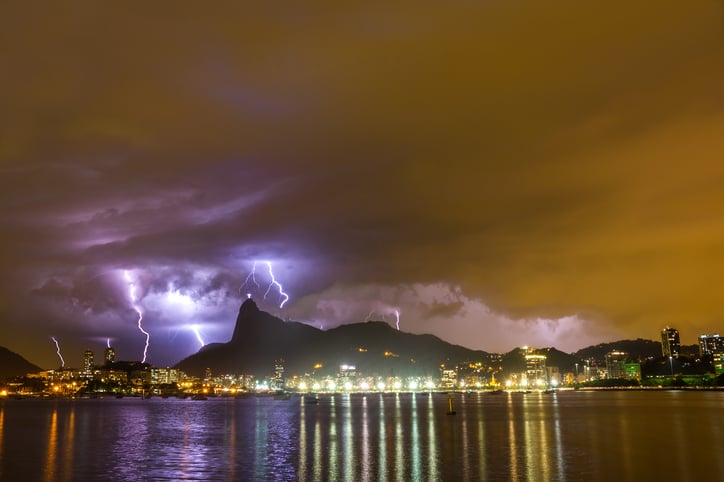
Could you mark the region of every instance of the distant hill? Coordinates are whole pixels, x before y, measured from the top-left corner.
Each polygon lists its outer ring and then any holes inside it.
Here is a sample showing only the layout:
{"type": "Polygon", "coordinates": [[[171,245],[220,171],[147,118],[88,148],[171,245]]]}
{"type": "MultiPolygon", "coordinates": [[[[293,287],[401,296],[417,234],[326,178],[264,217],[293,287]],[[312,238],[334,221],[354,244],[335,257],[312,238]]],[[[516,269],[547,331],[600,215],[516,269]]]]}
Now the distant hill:
{"type": "Polygon", "coordinates": [[[29,373],[35,373],[41,371],[41,368],[31,363],[17,353],[11,351],[4,347],[0,347],[0,380],[4,380],[29,373]]]}
{"type": "Polygon", "coordinates": [[[596,360],[603,361],[606,353],[615,350],[622,351],[628,353],[630,359],[645,360],[651,358],[657,358],[662,356],[662,350],[661,343],[657,341],[647,340],[641,338],[633,340],[623,340],[607,343],[603,343],[581,349],[572,354],[577,358],[584,359],[588,359],[592,358],[596,360]]]}
{"type": "Polygon", "coordinates": [[[438,376],[440,363],[452,365],[467,361],[488,360],[488,353],[450,344],[432,335],[417,335],[401,332],[382,322],[369,322],[345,325],[325,331],[297,322],[286,322],[260,310],[252,299],[247,299],[241,306],[231,342],[210,345],[180,362],[175,366],[189,374],[200,376],[207,367],[214,373],[247,373],[262,377],[271,374],[275,359],[284,358],[286,375],[312,373],[315,365],[321,364],[322,368],[315,369],[318,374],[332,374],[337,372],[340,364],[354,364],[360,372],[385,376],[405,376],[415,374],[438,376]]]}

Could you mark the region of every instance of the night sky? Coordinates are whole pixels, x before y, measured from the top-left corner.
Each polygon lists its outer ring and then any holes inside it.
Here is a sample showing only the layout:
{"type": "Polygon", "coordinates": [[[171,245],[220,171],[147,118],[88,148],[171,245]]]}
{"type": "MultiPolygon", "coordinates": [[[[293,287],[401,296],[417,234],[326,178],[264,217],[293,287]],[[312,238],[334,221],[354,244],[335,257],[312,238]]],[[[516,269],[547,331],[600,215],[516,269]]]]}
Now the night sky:
{"type": "Polygon", "coordinates": [[[146,336],[137,328],[137,307],[150,340],[147,361],[162,367],[195,352],[203,342],[229,340],[240,303],[251,293],[262,309],[323,328],[381,318],[412,333],[430,333],[465,347],[501,352],[523,345],[574,350],[595,343],[635,337],[654,339],[666,324],[678,328],[686,345],[701,333],[724,332],[724,2],[716,0],[599,1],[470,1],[294,5],[264,2],[134,2],[5,3],[0,14],[0,174],[1,224],[0,344],[47,368],[60,365],[50,337],[57,337],[69,366],[79,366],[83,349],[92,348],[99,359],[109,337],[119,359],[141,360],[146,336]],[[280,309],[283,296],[270,281],[267,260],[290,300],[280,309]],[[256,261],[256,285],[248,277],[256,261]]]}

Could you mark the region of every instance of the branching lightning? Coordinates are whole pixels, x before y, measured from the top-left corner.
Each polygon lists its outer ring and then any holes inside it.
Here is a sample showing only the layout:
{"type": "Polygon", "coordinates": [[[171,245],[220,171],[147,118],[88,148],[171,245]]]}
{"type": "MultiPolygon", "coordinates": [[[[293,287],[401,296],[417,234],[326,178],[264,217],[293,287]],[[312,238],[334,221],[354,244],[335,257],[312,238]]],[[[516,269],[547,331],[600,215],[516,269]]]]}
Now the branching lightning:
{"type": "MultiPolygon", "coordinates": [[[[258,288],[260,287],[258,283],[255,278],[256,268],[257,262],[255,261],[252,268],[251,272],[249,273],[245,279],[244,283],[242,285],[239,289],[240,294],[245,286],[251,282],[258,288]]],[[[251,298],[251,293],[247,293],[247,298],[251,298]]]]}
{"type": "Polygon", "coordinates": [[[289,296],[284,292],[282,286],[275,278],[273,273],[272,266],[271,262],[267,261],[266,263],[268,267],[269,272],[271,279],[271,281],[265,293],[264,297],[265,299],[271,288],[272,285],[277,286],[280,294],[283,298],[280,304],[279,309],[283,308],[284,304],[289,300],[289,296]]]}
{"type": "Polygon", "coordinates": [[[55,337],[51,335],[51,339],[54,343],[56,347],[56,352],[61,362],[61,368],[64,368],[64,364],[65,365],[63,356],[61,354],[59,343],[55,337]]]}
{"type": "Polygon", "coordinates": [[[129,283],[129,295],[132,305],[133,309],[137,312],[138,316],[137,326],[140,331],[144,334],[146,338],[143,353],[142,363],[145,363],[147,357],[147,353],[150,340],[150,334],[143,329],[142,322],[143,318],[143,314],[140,308],[137,303],[136,292],[136,285],[132,280],[128,271],[129,270],[124,270],[124,276],[125,280],[129,283]]]}
{"type": "MultiPolygon", "coordinates": [[[[265,300],[273,286],[277,288],[282,299],[278,308],[283,308],[289,299],[289,295],[283,291],[283,287],[276,279],[273,272],[272,263],[269,261],[263,261],[267,266],[271,280],[263,296],[265,300]]],[[[251,272],[247,276],[239,291],[241,293],[244,287],[248,285],[251,281],[257,288],[261,288],[259,284],[256,280],[256,270],[258,262],[254,261],[251,272]]],[[[247,298],[251,298],[251,293],[247,293],[247,298]]]]}

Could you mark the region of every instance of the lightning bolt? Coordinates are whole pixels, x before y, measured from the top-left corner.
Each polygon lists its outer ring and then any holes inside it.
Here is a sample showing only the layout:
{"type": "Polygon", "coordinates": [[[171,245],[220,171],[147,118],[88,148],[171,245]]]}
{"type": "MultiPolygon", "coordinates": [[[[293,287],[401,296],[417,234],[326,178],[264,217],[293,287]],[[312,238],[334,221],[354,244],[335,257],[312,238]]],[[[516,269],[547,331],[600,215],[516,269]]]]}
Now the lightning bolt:
{"type": "Polygon", "coordinates": [[[109,348],[111,348],[110,342],[110,338],[107,338],[107,348],[111,349],[109,348]]]}
{"type": "Polygon", "coordinates": [[[271,281],[264,295],[264,300],[270,291],[272,286],[276,286],[278,288],[280,295],[284,298],[281,302],[279,308],[283,308],[284,304],[289,300],[289,296],[284,292],[282,286],[275,278],[273,273],[272,266],[271,262],[267,261],[266,262],[268,268],[271,281]]]}
{"type": "Polygon", "coordinates": [[[203,347],[205,346],[205,342],[203,340],[201,336],[197,325],[193,325],[189,327],[194,333],[202,348],[203,347]]]}
{"type": "MultiPolygon", "coordinates": [[[[272,263],[269,261],[262,262],[267,265],[269,275],[271,280],[263,296],[265,300],[273,286],[277,288],[282,299],[279,306],[280,309],[289,301],[289,295],[283,291],[283,287],[276,279],[273,272],[272,263]]],[[[256,280],[256,270],[258,261],[254,261],[251,272],[247,276],[239,290],[240,294],[245,286],[247,286],[251,281],[257,288],[261,288],[259,284],[256,280]]],[[[251,293],[247,293],[247,298],[251,298],[251,293]]]]}
{"type": "Polygon", "coordinates": [[[59,343],[55,337],[51,335],[51,339],[54,343],[56,347],[56,352],[61,362],[61,368],[64,368],[65,362],[64,364],[64,359],[61,354],[59,343]]]}
{"type": "MultiPolygon", "coordinates": [[[[251,272],[246,277],[244,282],[239,289],[239,290],[240,295],[242,291],[245,286],[247,286],[251,281],[258,288],[260,287],[257,281],[256,281],[255,277],[257,262],[255,261],[252,268],[251,272]]],[[[247,293],[247,298],[251,298],[251,293],[247,293]]]]}
{"type": "Polygon", "coordinates": [[[143,354],[142,363],[145,363],[147,357],[147,353],[150,340],[150,334],[144,330],[142,326],[143,314],[140,308],[137,303],[136,294],[136,286],[131,278],[128,270],[124,270],[124,276],[125,280],[129,283],[129,295],[132,305],[133,309],[137,312],[138,316],[137,325],[139,330],[144,334],[146,338],[145,343],[143,354]]]}
{"type": "Polygon", "coordinates": [[[399,310],[395,310],[394,312],[396,317],[396,327],[399,332],[400,330],[400,315],[399,310]]]}

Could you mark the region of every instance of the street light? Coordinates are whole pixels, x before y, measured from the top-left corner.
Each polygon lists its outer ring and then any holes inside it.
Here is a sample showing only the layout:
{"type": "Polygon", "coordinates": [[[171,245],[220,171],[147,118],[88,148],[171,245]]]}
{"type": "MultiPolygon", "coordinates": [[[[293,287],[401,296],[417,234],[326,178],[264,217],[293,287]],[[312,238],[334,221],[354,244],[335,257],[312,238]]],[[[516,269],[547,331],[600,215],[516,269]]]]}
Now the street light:
{"type": "Polygon", "coordinates": [[[673,356],[669,356],[670,362],[671,376],[673,380],[674,373],[673,372],[673,356]]]}

